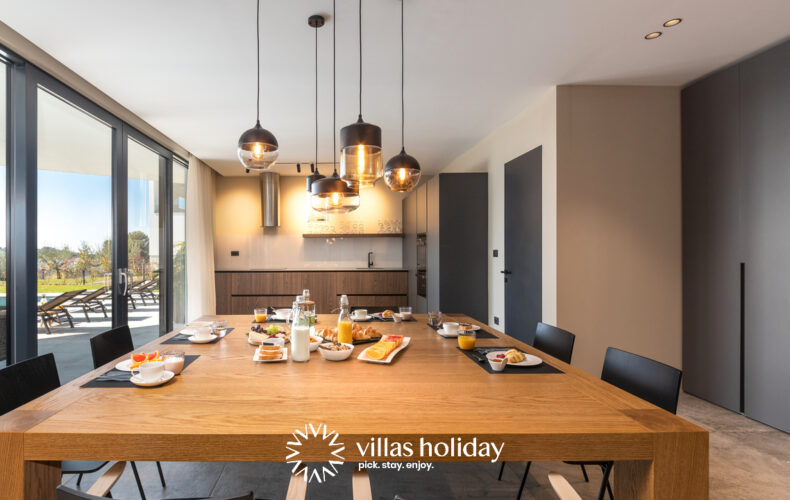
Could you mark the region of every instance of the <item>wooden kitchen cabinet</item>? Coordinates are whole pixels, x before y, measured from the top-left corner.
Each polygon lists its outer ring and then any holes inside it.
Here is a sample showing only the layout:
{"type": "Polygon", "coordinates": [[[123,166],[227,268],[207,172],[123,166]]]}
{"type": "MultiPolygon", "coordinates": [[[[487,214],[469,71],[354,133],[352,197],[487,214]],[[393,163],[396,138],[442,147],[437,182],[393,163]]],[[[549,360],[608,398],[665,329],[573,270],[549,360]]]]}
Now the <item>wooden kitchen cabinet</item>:
{"type": "Polygon", "coordinates": [[[396,308],[402,305],[408,305],[407,271],[362,270],[358,271],[300,271],[217,271],[216,276],[217,314],[252,314],[254,308],[270,306],[276,308],[291,307],[293,301],[305,288],[309,289],[318,313],[330,313],[339,307],[339,297],[343,294],[348,295],[351,306],[367,308],[373,311],[396,308]]]}

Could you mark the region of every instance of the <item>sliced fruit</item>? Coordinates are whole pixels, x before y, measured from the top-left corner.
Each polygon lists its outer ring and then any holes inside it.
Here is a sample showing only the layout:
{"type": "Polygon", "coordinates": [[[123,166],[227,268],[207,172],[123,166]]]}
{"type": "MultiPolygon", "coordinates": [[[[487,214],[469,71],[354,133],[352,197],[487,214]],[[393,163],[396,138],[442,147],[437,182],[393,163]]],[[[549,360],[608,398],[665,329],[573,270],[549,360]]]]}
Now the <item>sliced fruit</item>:
{"type": "Polygon", "coordinates": [[[147,360],[151,361],[159,357],[159,352],[157,351],[153,351],[155,352],[149,353],[147,355],[147,360]]]}
{"type": "Polygon", "coordinates": [[[140,363],[145,360],[147,359],[147,357],[145,353],[133,353],[131,356],[132,361],[135,363],[140,363]]]}
{"type": "Polygon", "coordinates": [[[403,340],[403,336],[399,335],[386,335],[381,338],[380,343],[386,342],[390,342],[395,343],[396,347],[401,345],[399,344],[401,344],[403,340]]]}
{"type": "Polygon", "coordinates": [[[370,359],[379,360],[384,359],[388,354],[383,346],[375,345],[369,348],[368,347],[366,354],[370,359]]]}

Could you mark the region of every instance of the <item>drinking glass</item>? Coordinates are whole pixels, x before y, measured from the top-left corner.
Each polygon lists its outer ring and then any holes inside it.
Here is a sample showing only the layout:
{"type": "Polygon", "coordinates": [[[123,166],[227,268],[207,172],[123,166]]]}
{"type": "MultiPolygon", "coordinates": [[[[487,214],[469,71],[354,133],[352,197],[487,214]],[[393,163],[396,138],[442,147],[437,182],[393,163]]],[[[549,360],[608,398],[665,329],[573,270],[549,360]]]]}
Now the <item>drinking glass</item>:
{"type": "Polygon", "coordinates": [[[440,311],[428,312],[428,321],[429,325],[435,328],[438,328],[442,326],[442,314],[440,311]]]}
{"type": "Polygon", "coordinates": [[[267,314],[267,309],[265,308],[255,308],[254,310],[255,322],[258,323],[265,323],[268,317],[267,314]]]}
{"type": "Polygon", "coordinates": [[[165,370],[172,371],[176,375],[180,374],[183,369],[185,360],[185,355],[184,351],[167,351],[163,353],[163,361],[165,365],[165,370]]]}
{"type": "Polygon", "coordinates": [[[470,350],[474,349],[476,341],[476,332],[473,330],[464,330],[458,332],[458,344],[461,349],[466,350],[470,350]]]}

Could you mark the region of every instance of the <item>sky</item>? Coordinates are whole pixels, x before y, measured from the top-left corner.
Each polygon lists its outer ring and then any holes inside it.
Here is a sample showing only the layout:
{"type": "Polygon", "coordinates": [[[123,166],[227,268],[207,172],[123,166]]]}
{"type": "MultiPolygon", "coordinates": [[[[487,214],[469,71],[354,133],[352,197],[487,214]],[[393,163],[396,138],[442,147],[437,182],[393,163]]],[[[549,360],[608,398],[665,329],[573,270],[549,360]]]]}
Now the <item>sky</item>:
{"type": "MultiPolygon", "coordinates": [[[[85,241],[94,248],[111,237],[111,220],[112,214],[110,177],[54,171],[40,170],[38,174],[38,247],[49,246],[60,248],[67,245],[74,251],[85,241]]],[[[129,206],[129,232],[139,230],[151,234],[148,225],[150,209],[149,192],[153,183],[147,180],[130,179],[128,184],[129,206]]],[[[6,247],[6,203],[0,203],[0,247],[6,247]]],[[[0,195],[6,192],[6,182],[5,167],[0,167],[0,195]]]]}

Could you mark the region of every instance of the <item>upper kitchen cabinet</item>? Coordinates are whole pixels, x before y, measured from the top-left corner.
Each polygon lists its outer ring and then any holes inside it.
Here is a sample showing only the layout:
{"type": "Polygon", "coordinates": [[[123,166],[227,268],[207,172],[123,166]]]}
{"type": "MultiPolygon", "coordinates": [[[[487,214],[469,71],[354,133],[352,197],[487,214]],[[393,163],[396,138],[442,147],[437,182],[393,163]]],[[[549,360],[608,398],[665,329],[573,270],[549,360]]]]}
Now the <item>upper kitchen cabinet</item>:
{"type": "MultiPolygon", "coordinates": [[[[447,173],[433,177],[404,200],[404,214],[413,198],[415,200],[417,218],[416,233],[426,232],[425,245],[422,249],[418,238],[416,273],[409,272],[409,280],[416,282],[418,307],[420,306],[421,290],[425,291],[427,310],[440,310],[447,313],[464,312],[474,318],[484,322],[488,320],[488,258],[488,196],[487,173],[447,173]],[[420,229],[420,214],[425,214],[424,231],[420,229]],[[420,272],[424,268],[424,275],[420,272]]],[[[408,230],[404,241],[411,241],[408,230]]],[[[411,251],[404,247],[404,252],[411,251]]]]}

